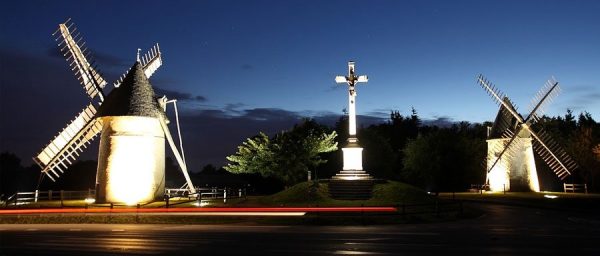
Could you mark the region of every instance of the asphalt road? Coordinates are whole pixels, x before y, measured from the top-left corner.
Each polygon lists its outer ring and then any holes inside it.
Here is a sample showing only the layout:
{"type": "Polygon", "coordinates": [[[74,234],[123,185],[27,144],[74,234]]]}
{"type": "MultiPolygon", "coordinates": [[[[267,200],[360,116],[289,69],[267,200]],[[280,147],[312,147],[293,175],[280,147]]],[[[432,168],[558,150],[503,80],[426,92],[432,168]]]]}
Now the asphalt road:
{"type": "Polygon", "coordinates": [[[155,225],[113,224],[0,225],[0,255],[113,255],[136,254],[186,255],[308,255],[354,254],[375,255],[381,254],[398,255],[600,255],[600,224],[595,215],[500,205],[476,204],[488,213],[479,218],[445,223],[425,224],[410,224],[387,226],[273,226],[235,225],[155,225]]]}

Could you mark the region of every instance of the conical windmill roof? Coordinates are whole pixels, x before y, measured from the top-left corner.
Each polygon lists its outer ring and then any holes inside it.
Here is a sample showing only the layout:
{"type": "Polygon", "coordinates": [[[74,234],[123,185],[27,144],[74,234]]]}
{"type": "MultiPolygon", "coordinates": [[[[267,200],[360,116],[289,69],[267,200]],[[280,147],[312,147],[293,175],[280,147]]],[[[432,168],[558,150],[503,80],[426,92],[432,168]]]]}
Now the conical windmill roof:
{"type": "Polygon", "coordinates": [[[123,81],[119,87],[114,89],[107,95],[105,100],[100,107],[97,113],[97,117],[108,116],[134,116],[159,117],[163,114],[155,98],[155,93],[139,62],[136,62],[127,73],[123,81]]]}
{"type": "MultiPolygon", "coordinates": [[[[503,133],[508,130],[510,130],[514,132],[517,125],[518,121],[504,105],[501,105],[491,130],[490,135],[488,139],[493,139],[502,138],[503,133]]],[[[513,105],[509,99],[505,97],[503,101],[514,110],[515,109],[513,105]]]]}

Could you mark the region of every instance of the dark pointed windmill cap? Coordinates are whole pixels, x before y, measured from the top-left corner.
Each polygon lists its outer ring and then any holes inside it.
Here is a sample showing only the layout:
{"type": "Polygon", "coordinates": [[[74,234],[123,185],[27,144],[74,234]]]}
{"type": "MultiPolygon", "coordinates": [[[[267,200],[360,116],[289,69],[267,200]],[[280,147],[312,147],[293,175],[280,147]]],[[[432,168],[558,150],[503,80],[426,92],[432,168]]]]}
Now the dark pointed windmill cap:
{"type": "Polygon", "coordinates": [[[139,62],[136,62],[127,73],[123,81],[119,87],[112,90],[108,95],[100,107],[97,113],[97,117],[110,116],[134,116],[159,117],[163,114],[162,113],[155,98],[155,93],[139,62]]]}
{"type": "MultiPolygon", "coordinates": [[[[512,130],[514,133],[514,130],[517,125],[518,121],[504,105],[501,105],[500,110],[499,110],[491,130],[490,135],[488,139],[495,139],[502,138],[503,133],[508,130],[512,130]]],[[[506,97],[502,100],[514,110],[515,109],[513,105],[509,99],[506,97]]]]}

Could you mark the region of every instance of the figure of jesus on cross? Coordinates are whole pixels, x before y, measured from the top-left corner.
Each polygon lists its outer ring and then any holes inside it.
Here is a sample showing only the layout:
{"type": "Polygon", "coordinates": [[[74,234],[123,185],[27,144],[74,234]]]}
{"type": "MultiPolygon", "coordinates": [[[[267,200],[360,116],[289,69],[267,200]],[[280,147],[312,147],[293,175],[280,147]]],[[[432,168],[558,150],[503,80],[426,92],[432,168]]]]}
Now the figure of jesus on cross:
{"type": "Polygon", "coordinates": [[[342,148],[343,152],[344,164],[343,170],[362,170],[362,149],[359,145],[356,135],[356,87],[357,83],[364,83],[368,82],[368,77],[364,75],[359,76],[355,75],[355,66],[353,61],[348,61],[348,76],[336,76],[335,79],[336,83],[346,83],[349,87],[349,135],[347,148],[342,148]]]}

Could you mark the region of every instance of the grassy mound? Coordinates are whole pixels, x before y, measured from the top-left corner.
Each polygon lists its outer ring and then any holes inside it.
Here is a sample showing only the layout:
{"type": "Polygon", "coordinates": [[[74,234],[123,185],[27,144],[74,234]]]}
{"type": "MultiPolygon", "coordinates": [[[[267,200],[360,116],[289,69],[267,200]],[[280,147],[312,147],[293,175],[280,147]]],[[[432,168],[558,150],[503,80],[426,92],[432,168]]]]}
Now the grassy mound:
{"type": "Polygon", "coordinates": [[[373,190],[373,197],[369,201],[380,202],[384,204],[418,204],[429,203],[433,202],[434,198],[423,190],[414,186],[405,183],[394,181],[389,181],[384,184],[376,184],[373,190]]]}
{"type": "Polygon", "coordinates": [[[275,194],[260,198],[259,203],[267,205],[315,205],[332,204],[333,199],[330,198],[328,194],[328,188],[326,184],[321,184],[313,182],[302,182],[275,194]]]}
{"type": "Polygon", "coordinates": [[[424,191],[416,187],[400,182],[390,181],[383,184],[375,184],[373,191],[373,197],[368,200],[339,200],[333,199],[329,196],[328,185],[324,183],[306,182],[300,183],[293,186],[278,193],[260,198],[258,203],[264,205],[295,206],[386,206],[390,206],[404,204],[416,204],[431,203],[434,199],[424,191]]]}

